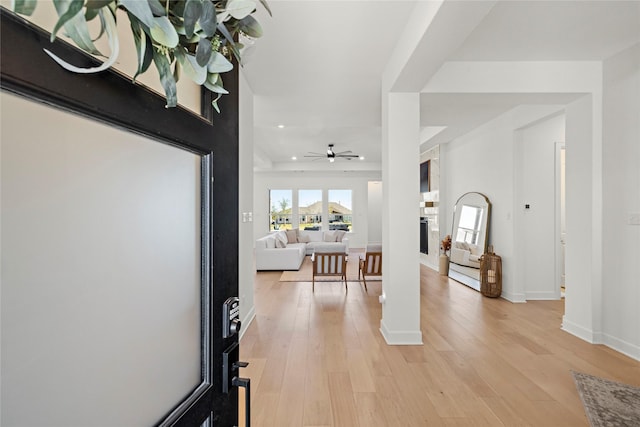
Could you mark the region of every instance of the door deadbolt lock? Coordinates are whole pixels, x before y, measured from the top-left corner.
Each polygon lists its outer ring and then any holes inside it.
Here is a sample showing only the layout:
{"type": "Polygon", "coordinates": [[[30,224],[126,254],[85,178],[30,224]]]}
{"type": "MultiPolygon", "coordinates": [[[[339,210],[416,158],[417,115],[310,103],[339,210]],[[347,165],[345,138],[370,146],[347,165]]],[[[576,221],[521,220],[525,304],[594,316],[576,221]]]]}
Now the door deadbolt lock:
{"type": "Polygon", "coordinates": [[[240,333],[241,328],[241,322],[239,318],[239,297],[230,297],[224,302],[223,307],[223,338],[228,338],[240,333]]]}

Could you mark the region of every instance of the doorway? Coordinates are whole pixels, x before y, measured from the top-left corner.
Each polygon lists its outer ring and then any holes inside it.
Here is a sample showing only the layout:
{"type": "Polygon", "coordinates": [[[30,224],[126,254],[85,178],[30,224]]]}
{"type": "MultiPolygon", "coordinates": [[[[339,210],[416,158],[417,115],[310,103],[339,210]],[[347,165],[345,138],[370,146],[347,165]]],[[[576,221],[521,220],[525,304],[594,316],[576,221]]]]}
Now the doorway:
{"type": "Polygon", "coordinates": [[[555,183],[556,205],[555,219],[556,252],[555,267],[556,289],[559,290],[561,298],[565,297],[566,282],[565,279],[565,259],[566,237],[566,182],[565,178],[566,164],[566,151],[564,142],[556,142],[555,159],[555,183]]]}

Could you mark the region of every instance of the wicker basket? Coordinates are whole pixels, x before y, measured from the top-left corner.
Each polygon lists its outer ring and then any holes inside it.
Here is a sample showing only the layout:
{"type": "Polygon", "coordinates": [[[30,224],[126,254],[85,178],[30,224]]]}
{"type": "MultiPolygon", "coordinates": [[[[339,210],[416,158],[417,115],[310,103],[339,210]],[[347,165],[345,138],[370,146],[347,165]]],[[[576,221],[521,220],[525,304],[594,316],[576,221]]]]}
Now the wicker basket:
{"type": "Polygon", "coordinates": [[[502,268],[501,257],[495,254],[492,248],[489,248],[488,252],[482,255],[480,262],[480,282],[482,295],[493,298],[500,297],[502,289],[502,268]]]}

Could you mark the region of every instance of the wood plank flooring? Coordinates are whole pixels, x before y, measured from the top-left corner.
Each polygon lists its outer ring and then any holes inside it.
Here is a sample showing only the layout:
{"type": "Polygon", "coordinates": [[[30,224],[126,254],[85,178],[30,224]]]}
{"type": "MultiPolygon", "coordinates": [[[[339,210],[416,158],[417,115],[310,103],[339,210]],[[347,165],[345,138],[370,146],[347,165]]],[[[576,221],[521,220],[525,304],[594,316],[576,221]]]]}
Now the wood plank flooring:
{"type": "Polygon", "coordinates": [[[368,282],[368,294],[359,282],[348,282],[348,294],[339,282],[320,283],[313,294],[309,282],[279,282],[280,272],[261,272],[256,274],[255,289],[256,317],[241,340],[241,359],[251,363],[241,374],[252,378],[252,425],[261,427],[394,426],[589,426],[570,371],[574,370],[640,386],[640,363],[604,346],[589,344],[560,330],[564,301],[534,301],[523,304],[513,304],[501,299],[490,299],[421,265],[421,323],[424,346],[387,346],[379,332],[381,282],[368,282]]]}

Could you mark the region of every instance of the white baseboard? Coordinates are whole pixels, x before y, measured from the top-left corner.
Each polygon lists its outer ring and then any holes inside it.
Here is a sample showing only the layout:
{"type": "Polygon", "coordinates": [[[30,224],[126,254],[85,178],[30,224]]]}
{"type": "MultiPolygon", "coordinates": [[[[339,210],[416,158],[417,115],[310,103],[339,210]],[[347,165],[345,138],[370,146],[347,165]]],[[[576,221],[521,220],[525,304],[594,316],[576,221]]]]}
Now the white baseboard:
{"type": "Polygon", "coordinates": [[[569,333],[590,343],[596,343],[593,331],[590,329],[585,328],[577,324],[570,321],[564,315],[561,329],[569,333]]]}
{"type": "Polygon", "coordinates": [[[555,291],[532,291],[534,292],[528,291],[530,292],[526,292],[526,300],[558,300],[559,298],[555,291]]]}
{"type": "Polygon", "coordinates": [[[390,331],[386,326],[383,319],[381,320],[380,327],[380,331],[385,340],[387,344],[392,345],[423,345],[422,337],[422,333],[420,330],[416,331],[390,331]]]}
{"type": "Polygon", "coordinates": [[[501,298],[502,298],[513,303],[526,303],[526,299],[525,294],[517,293],[519,294],[508,292],[503,289],[501,294],[501,298]]]}
{"type": "Polygon", "coordinates": [[[603,333],[601,337],[601,342],[609,347],[638,361],[640,361],[640,346],[630,343],[610,335],[603,333]]]}
{"type": "Polygon", "coordinates": [[[608,334],[600,332],[594,332],[568,320],[563,316],[562,330],[563,330],[579,338],[592,344],[602,344],[631,358],[640,361],[640,346],[623,340],[608,334]]]}
{"type": "Polygon", "coordinates": [[[252,322],[255,318],[255,306],[252,306],[249,310],[247,314],[241,321],[241,327],[239,339],[240,341],[244,335],[244,334],[249,327],[252,322]]]}

